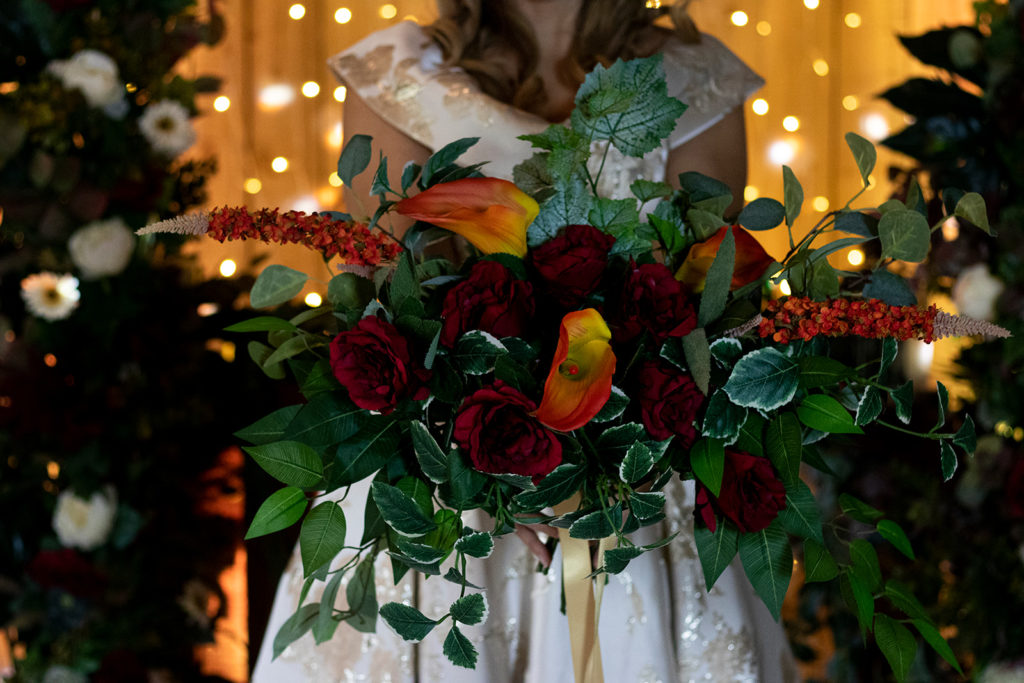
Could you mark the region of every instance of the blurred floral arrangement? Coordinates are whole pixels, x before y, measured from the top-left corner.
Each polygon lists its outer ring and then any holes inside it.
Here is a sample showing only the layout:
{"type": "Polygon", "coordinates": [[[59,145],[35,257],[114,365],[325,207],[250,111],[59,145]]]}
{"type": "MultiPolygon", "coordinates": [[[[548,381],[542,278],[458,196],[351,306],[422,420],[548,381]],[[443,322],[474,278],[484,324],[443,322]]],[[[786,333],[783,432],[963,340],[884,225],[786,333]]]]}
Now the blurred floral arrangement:
{"type": "MultiPolygon", "coordinates": [[[[903,585],[882,575],[875,546],[890,546],[912,559],[913,547],[894,518],[844,493],[842,511],[858,528],[826,525],[803,471],[831,472],[818,444],[831,435],[861,434],[872,423],[931,442],[933,477],[952,478],[962,452],[974,451],[973,421],[966,417],[955,431],[944,431],[946,400],[940,385],[937,424],[917,432],[882,418],[890,399],[898,422],[911,422],[912,385],[888,386],[882,377],[896,357],[898,340],[1006,332],[996,326],[905,302],[909,286],[886,265],[925,259],[933,226],[914,202],[853,209],[875,166],[874,146],[852,133],[846,139],[865,184],[847,204],[796,236],[804,192],[790,169],[784,169],[784,202],[762,197],[745,206],[734,224],[722,216],[733,199],[727,186],[698,172],[680,175],[680,188],[636,178],[629,198],[602,197],[596,190],[607,148],[639,158],[659,145],[686,106],[667,96],[659,60],[652,58],[595,68],[578,93],[570,124],[525,137],[539,151],[515,170],[515,183],[480,176],[480,166],[459,167],[457,159],[475,140],[454,141],[420,164],[406,163],[397,189],[388,183],[387,159],[380,160],[371,185],[380,205],[366,217],[222,208],[163,221],[140,231],[305,244],[330,256],[343,253],[344,270],[330,281],[325,305],[290,319],[262,315],[228,329],[266,335],[249,343],[249,355],[270,377],[293,377],[306,401],[276,411],[237,433],[250,456],[283,486],[258,509],[246,537],[259,537],[301,523],[298,537],[307,587],[324,583],[323,598],[302,603],[273,640],[277,654],[311,630],[318,644],[329,641],[341,623],[365,633],[375,630],[378,617],[406,640],[421,640],[447,620],[444,652],[456,665],[473,668],[478,654],[461,630],[486,618],[486,597],[467,578],[467,562],[490,555],[494,540],[525,519],[557,526],[563,551],[586,558],[583,574],[565,577],[567,610],[574,610],[569,585],[620,572],[635,558],[672,540],[636,546],[629,534],[663,520],[666,491],[683,479],[698,482],[694,532],[708,590],[736,556],[764,604],[778,619],[797,555],[802,557],[807,581],[837,581],[863,634],[872,633],[898,679],[904,680],[922,637],[954,670],[961,668],[931,617],[903,585]],[[376,601],[377,559],[388,560],[396,578],[411,570],[461,587],[447,614],[423,614],[414,605],[376,601]],[[878,243],[883,259],[864,273],[840,273],[828,262],[829,253],[860,243],[878,243]],[[361,529],[324,493],[370,485],[361,529]],[[463,264],[427,255],[430,239],[455,233],[472,245],[463,264]],[[829,355],[834,338],[870,345],[872,358],[854,369],[829,355]],[[764,252],[755,232],[785,228],[792,249],[779,264],[764,252]],[[393,212],[417,222],[400,240],[386,225],[393,212]],[[789,281],[793,296],[766,302],[767,282],[789,281]],[[488,528],[470,528],[460,512],[484,510],[488,528]],[[591,567],[590,541],[599,548],[591,567]]],[[[249,299],[256,309],[285,303],[300,291],[308,275],[272,264],[257,277],[249,299]]],[[[337,173],[346,185],[372,162],[371,139],[354,134],[341,154],[337,173]]],[[[948,211],[987,228],[982,197],[968,192],[948,211]]]]}
{"type": "Polygon", "coordinates": [[[136,238],[133,228],[200,204],[213,161],[178,158],[195,140],[196,95],[217,88],[216,79],[175,76],[174,65],[197,45],[217,41],[222,27],[213,9],[202,19],[194,0],[23,0],[0,5],[0,406],[0,672],[17,680],[143,680],[150,674],[195,681],[194,645],[209,641],[224,602],[216,581],[220,570],[232,562],[239,521],[212,503],[239,488],[218,422],[234,410],[252,410],[217,392],[255,380],[228,362],[231,348],[220,343],[220,330],[236,316],[233,303],[250,283],[244,279],[203,282],[196,264],[180,255],[180,238],[136,238]]]}

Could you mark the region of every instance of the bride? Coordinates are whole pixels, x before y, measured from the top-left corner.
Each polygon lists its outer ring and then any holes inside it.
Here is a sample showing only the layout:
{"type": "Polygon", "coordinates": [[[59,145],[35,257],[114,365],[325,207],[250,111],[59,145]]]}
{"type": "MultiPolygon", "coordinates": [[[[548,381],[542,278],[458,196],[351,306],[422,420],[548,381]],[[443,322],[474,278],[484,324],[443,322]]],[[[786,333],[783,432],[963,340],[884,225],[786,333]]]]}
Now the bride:
{"type": "MultiPolygon", "coordinates": [[[[718,41],[697,32],[685,14],[685,1],[667,9],[647,9],[644,0],[439,0],[440,20],[425,28],[406,21],[374,34],[329,60],[334,73],[349,89],[344,111],[345,132],[372,134],[375,147],[390,159],[391,185],[397,186],[404,161],[423,162],[433,150],[462,137],[482,138],[461,160],[465,163],[488,162],[484,174],[511,179],[513,167],[532,154],[529,144],[516,138],[568,119],[577,86],[595,64],[662,53],[669,93],[690,106],[665,144],[641,160],[622,157],[612,148],[602,176],[602,195],[624,198],[636,177],[673,182],[682,171],[696,170],[727,182],[739,202],[746,179],[746,150],[742,103],[764,82],[718,41]],[[674,31],[653,25],[655,18],[670,13],[674,31]]],[[[429,637],[418,646],[404,641],[378,619],[376,634],[361,634],[343,623],[331,640],[317,647],[309,633],[272,660],[272,637],[297,607],[304,579],[297,549],[280,581],[267,632],[252,678],[257,683],[297,681],[448,682],[470,681],[556,683],[573,680],[567,621],[560,609],[561,580],[559,552],[553,559],[543,541],[543,528],[520,526],[515,534],[496,539],[495,551],[469,580],[485,587],[490,611],[486,622],[469,635],[480,655],[475,672],[454,667],[440,651],[443,638],[429,637]],[[536,572],[538,562],[551,568],[546,574],[536,572]]],[[[646,543],[680,532],[661,553],[646,553],[609,581],[605,591],[599,628],[607,681],[786,681],[799,679],[782,630],[755,595],[736,560],[708,593],[693,540],[693,485],[676,481],[667,487],[666,521],[638,532],[635,542],[646,543]]],[[[444,613],[459,588],[440,579],[391,581],[390,559],[383,553],[376,567],[378,598],[415,603],[427,616],[444,613]]],[[[357,523],[368,493],[368,481],[353,486],[342,504],[349,520],[348,543],[356,546],[362,533],[357,523]]],[[[348,189],[350,211],[369,204],[369,178],[364,175],[348,189]]],[[[489,528],[485,520],[466,521],[477,529],[489,528]]],[[[316,587],[305,600],[320,600],[316,587]]]]}

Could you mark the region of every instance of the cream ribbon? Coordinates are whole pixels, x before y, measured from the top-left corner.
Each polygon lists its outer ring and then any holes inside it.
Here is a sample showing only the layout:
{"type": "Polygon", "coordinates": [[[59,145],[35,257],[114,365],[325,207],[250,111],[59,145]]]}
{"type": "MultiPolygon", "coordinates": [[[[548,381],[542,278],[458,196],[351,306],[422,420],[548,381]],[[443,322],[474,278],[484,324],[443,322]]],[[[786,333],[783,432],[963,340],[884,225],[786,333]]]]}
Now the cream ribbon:
{"type": "MultiPolygon", "coordinates": [[[[563,580],[575,683],[604,683],[598,631],[599,614],[605,581],[603,576],[594,579],[588,577],[592,572],[590,541],[570,537],[568,529],[558,528],[559,538],[562,548],[563,580]]],[[[578,492],[570,498],[554,506],[555,513],[561,515],[578,509],[581,497],[578,492]]],[[[601,539],[598,545],[596,563],[598,567],[602,566],[604,554],[614,541],[614,536],[601,539]]]]}

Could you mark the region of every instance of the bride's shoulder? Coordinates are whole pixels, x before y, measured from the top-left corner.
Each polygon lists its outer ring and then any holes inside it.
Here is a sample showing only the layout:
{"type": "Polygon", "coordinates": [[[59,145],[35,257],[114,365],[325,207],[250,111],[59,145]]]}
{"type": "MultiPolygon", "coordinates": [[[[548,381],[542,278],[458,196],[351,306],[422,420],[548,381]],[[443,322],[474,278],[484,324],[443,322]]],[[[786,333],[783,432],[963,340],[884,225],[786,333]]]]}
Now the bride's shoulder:
{"type": "Polygon", "coordinates": [[[701,34],[699,41],[686,42],[673,35],[665,40],[659,51],[663,56],[663,65],[670,95],[680,98],[690,106],[701,111],[709,111],[723,108],[729,110],[741,103],[764,84],[763,79],[721,41],[710,34],[701,34]]]}
{"type": "Polygon", "coordinates": [[[442,57],[440,49],[426,34],[421,26],[412,21],[402,21],[382,30],[370,34],[358,42],[329,58],[328,64],[339,78],[356,89],[374,86],[399,74],[413,70],[423,75],[435,72],[440,68],[442,57]]]}

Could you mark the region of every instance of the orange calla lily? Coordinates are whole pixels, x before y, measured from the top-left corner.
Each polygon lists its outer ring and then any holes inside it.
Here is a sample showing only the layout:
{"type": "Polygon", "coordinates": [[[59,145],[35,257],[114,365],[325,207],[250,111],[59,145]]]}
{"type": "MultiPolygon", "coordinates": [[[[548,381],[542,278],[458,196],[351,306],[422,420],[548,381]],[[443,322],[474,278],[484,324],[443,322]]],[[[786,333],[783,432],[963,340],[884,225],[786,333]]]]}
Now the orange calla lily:
{"type": "MultiPolygon", "coordinates": [[[[735,240],[736,251],[734,271],[729,290],[735,290],[761,277],[774,259],[766,253],[757,240],[748,232],[739,226],[735,225],[730,227],[735,240]]],[[[723,226],[709,239],[693,245],[675,276],[690,292],[700,292],[704,289],[707,273],[726,234],[727,226],[723,226]]]]}
{"type": "Polygon", "coordinates": [[[557,348],[545,385],[541,403],[535,414],[542,424],[559,431],[570,431],[583,426],[598,414],[610,396],[613,375],[615,370],[616,358],[610,346],[611,333],[603,318],[594,308],[568,313],[561,322],[557,348]]]}
{"type": "Polygon", "coordinates": [[[539,212],[538,203],[509,181],[493,178],[467,178],[433,186],[414,196],[400,201],[395,208],[402,215],[444,228],[462,236],[483,253],[509,253],[522,258],[527,252],[526,231],[539,212]]]}

